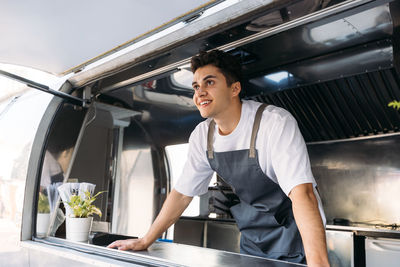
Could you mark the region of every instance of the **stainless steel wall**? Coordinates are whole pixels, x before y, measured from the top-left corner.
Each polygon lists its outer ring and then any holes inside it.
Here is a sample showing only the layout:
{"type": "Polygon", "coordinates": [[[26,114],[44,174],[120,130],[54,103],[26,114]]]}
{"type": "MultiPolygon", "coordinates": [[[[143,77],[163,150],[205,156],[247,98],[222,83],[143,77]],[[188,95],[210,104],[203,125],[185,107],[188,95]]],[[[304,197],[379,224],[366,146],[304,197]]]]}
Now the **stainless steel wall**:
{"type": "Polygon", "coordinates": [[[309,144],[308,148],[313,172],[318,184],[328,222],[336,218],[344,218],[356,222],[361,222],[375,224],[381,223],[385,224],[400,223],[400,193],[400,134],[363,139],[357,139],[337,142],[309,144]]]}
{"type": "Polygon", "coordinates": [[[216,220],[204,218],[196,218],[182,217],[175,223],[174,232],[174,242],[177,243],[210,248],[239,253],[240,251],[240,232],[234,220],[229,221],[227,220],[216,220]]]}

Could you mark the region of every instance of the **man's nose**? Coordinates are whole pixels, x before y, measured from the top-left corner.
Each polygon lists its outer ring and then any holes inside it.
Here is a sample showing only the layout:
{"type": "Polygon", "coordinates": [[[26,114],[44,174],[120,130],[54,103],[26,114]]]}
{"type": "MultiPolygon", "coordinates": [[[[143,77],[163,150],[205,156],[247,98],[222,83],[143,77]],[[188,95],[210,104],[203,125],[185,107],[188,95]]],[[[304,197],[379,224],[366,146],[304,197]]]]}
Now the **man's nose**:
{"type": "Polygon", "coordinates": [[[203,86],[199,86],[199,87],[196,91],[197,96],[202,96],[206,95],[206,90],[204,90],[203,86]]]}

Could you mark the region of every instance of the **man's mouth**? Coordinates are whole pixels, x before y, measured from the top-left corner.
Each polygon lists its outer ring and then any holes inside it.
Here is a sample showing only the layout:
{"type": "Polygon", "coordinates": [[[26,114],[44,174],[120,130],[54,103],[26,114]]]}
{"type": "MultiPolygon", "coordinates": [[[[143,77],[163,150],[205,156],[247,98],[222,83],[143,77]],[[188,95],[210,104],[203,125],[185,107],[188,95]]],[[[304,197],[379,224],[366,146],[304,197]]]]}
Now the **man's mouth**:
{"type": "Polygon", "coordinates": [[[204,100],[206,101],[201,101],[200,104],[201,108],[202,107],[206,106],[213,101],[210,100],[204,100]]]}

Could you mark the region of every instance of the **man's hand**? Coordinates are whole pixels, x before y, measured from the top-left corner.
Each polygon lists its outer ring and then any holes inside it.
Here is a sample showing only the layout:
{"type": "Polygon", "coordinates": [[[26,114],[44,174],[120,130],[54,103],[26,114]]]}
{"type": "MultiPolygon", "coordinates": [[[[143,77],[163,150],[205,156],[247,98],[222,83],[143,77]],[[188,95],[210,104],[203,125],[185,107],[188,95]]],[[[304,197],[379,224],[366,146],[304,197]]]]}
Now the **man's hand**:
{"type": "Polygon", "coordinates": [[[177,221],[183,212],[190,203],[193,197],[186,196],[173,189],[168,196],[159,214],[151,226],[149,230],[143,238],[136,239],[120,240],[114,242],[109,245],[108,244],[108,248],[117,248],[120,250],[144,250],[148,248],[151,244],[165,232],[167,228],[177,221]]]}
{"type": "Polygon", "coordinates": [[[141,239],[132,239],[122,240],[118,240],[112,243],[107,246],[109,248],[116,248],[119,250],[124,250],[122,251],[131,250],[137,250],[135,251],[142,250],[146,250],[149,246],[150,245],[146,243],[143,238],[139,238],[141,239]]]}

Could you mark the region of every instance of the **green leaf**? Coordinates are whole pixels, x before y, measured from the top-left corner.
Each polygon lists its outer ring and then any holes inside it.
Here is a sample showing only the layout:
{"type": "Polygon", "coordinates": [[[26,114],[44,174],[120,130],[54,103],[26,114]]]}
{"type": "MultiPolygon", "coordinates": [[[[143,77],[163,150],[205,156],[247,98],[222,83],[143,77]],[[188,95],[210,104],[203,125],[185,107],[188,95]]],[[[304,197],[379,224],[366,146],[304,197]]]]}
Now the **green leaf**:
{"type": "Polygon", "coordinates": [[[393,107],[394,109],[399,110],[400,108],[400,101],[392,100],[394,101],[391,101],[388,105],[389,107],[393,107]]]}
{"type": "Polygon", "coordinates": [[[48,197],[41,192],[39,192],[38,207],[38,213],[50,213],[50,209],[48,197]]]}
{"type": "Polygon", "coordinates": [[[83,200],[82,197],[78,195],[74,195],[70,197],[70,201],[65,203],[70,206],[72,210],[75,217],[78,217],[85,218],[91,215],[96,214],[101,217],[102,213],[100,209],[96,207],[92,204],[96,199],[96,197],[102,193],[106,192],[108,191],[102,191],[97,193],[96,195],[92,196],[91,195],[89,191],[84,191],[84,196],[83,200]]]}
{"type": "Polygon", "coordinates": [[[102,213],[100,209],[94,206],[92,206],[91,210],[88,215],[97,214],[100,218],[102,215],[102,213]]]}

